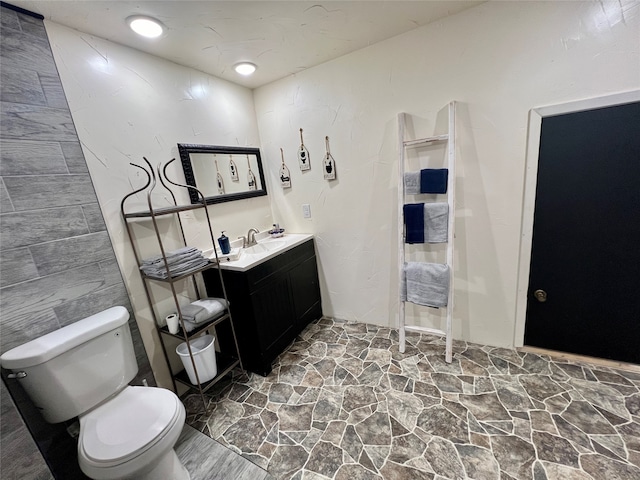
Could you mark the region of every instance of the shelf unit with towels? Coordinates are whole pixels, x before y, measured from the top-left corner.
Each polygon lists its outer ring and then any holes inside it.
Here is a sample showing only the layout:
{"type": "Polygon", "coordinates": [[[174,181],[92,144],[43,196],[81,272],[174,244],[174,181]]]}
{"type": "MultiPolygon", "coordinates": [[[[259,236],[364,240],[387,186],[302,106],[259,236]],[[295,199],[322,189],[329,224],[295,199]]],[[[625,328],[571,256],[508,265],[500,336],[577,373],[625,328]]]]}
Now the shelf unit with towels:
{"type": "Polygon", "coordinates": [[[455,206],[455,107],[455,101],[448,103],[448,133],[410,140],[406,139],[407,113],[398,113],[398,149],[399,153],[398,166],[398,239],[399,244],[398,253],[398,282],[399,312],[398,317],[400,352],[404,354],[406,347],[406,331],[445,336],[445,359],[447,363],[452,363],[452,322],[454,306],[454,270],[455,206]],[[448,210],[446,261],[449,271],[449,285],[446,309],[446,325],[445,330],[406,324],[405,300],[403,300],[403,288],[405,265],[405,246],[406,234],[404,226],[404,213],[403,209],[406,200],[405,183],[405,166],[407,149],[427,145],[442,145],[446,150],[447,167],[448,171],[446,191],[448,210]]]}
{"type": "Polygon", "coordinates": [[[132,163],[130,164],[144,171],[148,179],[144,186],[126,195],[121,202],[121,212],[137,264],[139,270],[142,265],[142,258],[132,228],[132,222],[151,220],[159,251],[162,258],[161,266],[167,271],[167,278],[157,278],[146,274],[140,270],[144,288],[165,359],[171,374],[174,391],[178,392],[176,381],[188,388],[187,392],[194,391],[200,394],[205,409],[207,400],[203,394],[238,365],[242,368],[237,342],[230,311],[228,307],[218,315],[198,325],[188,333],[185,326],[178,295],[177,285],[185,281],[190,283],[197,298],[201,298],[197,278],[202,272],[213,269],[217,270],[222,286],[221,292],[228,306],[227,294],[222,280],[209,213],[202,193],[194,187],[173,182],[167,178],[166,169],[175,159],[166,163],[163,168],[159,165],[157,169],[157,178],[162,186],[170,193],[173,202],[171,206],[157,208],[153,206],[152,193],[156,185],[156,174],[148,160],[144,158],[148,168],[132,163]],[[180,235],[180,241],[184,247],[187,243],[180,213],[203,208],[206,216],[208,231],[216,261],[209,261],[206,265],[172,277],[170,271],[165,244],[158,222],[160,217],[174,216],[180,235]],[[215,328],[221,351],[216,352],[217,375],[212,379],[201,383],[190,341],[206,331],[215,328]],[[171,333],[166,325],[160,327],[159,316],[149,288],[151,283],[160,283],[168,286],[171,291],[179,321],[179,329],[177,333],[171,333]],[[185,341],[197,384],[192,384],[185,369],[174,373],[165,342],[165,337],[172,337],[185,341]],[[175,186],[194,190],[201,199],[198,203],[186,205],[178,205],[174,194],[165,181],[175,186]],[[146,193],[148,209],[143,211],[127,212],[125,206],[126,201],[131,197],[142,192],[146,193]]]}

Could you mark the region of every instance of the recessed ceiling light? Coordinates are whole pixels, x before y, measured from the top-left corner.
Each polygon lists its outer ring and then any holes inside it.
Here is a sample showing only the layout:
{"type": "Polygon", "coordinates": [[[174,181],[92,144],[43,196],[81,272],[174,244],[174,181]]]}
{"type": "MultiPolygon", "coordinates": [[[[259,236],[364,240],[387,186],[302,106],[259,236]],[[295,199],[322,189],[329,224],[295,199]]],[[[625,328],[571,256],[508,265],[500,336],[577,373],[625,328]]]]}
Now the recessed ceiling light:
{"type": "Polygon", "coordinates": [[[240,74],[245,76],[253,74],[257,68],[255,64],[247,62],[243,62],[236,64],[234,67],[235,71],[240,74]]]}
{"type": "Polygon", "coordinates": [[[131,29],[136,33],[147,38],[155,38],[160,36],[164,31],[164,27],[161,22],[151,17],[136,15],[127,18],[126,21],[131,29]]]}

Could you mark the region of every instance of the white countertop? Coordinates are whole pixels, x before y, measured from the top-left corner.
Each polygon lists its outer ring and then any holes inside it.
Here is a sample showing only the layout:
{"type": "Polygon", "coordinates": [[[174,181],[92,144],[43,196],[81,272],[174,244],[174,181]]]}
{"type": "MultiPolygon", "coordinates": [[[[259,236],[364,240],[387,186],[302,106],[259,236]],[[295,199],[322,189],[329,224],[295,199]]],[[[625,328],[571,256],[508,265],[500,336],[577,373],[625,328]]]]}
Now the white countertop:
{"type": "Polygon", "coordinates": [[[272,238],[262,235],[256,235],[258,242],[257,246],[244,249],[241,249],[240,257],[236,260],[228,260],[222,255],[219,256],[220,260],[220,267],[225,270],[242,271],[246,271],[284,252],[313,238],[313,234],[304,234],[286,233],[281,238],[272,238]]]}

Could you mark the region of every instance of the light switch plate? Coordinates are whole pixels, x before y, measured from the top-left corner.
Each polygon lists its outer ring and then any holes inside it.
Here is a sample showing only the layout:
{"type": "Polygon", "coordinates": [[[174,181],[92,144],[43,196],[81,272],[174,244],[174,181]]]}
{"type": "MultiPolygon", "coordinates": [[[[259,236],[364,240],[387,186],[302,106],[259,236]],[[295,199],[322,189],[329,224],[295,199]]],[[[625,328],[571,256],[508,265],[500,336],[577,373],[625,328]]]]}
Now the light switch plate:
{"type": "Polygon", "coordinates": [[[303,204],[302,207],[303,214],[303,218],[307,219],[311,218],[311,215],[310,204],[303,204]]]}

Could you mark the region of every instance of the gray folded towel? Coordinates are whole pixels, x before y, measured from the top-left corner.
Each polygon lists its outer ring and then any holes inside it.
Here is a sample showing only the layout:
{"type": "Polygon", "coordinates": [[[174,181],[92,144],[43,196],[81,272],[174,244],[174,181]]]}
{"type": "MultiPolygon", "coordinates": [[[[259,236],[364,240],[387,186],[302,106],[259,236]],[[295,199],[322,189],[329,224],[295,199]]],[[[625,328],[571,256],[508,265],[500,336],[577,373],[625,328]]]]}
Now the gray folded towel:
{"type": "Polygon", "coordinates": [[[403,277],[401,280],[401,300],[421,305],[432,307],[443,307],[447,306],[448,300],[450,277],[449,265],[443,264],[412,262],[407,262],[403,270],[403,277]]]}
{"type": "Polygon", "coordinates": [[[448,241],[448,219],[449,207],[447,203],[425,203],[424,208],[425,242],[430,243],[444,243],[448,241]]]}
{"type": "Polygon", "coordinates": [[[195,301],[190,304],[181,307],[182,319],[197,325],[221,314],[227,307],[227,302],[221,298],[205,298],[200,300],[195,301]]]}
{"type": "Polygon", "coordinates": [[[186,332],[190,332],[194,330],[198,325],[190,321],[184,320],[183,319],[184,330],[185,328],[186,332]]]}
{"type": "MultiPolygon", "coordinates": [[[[169,267],[171,277],[175,277],[184,274],[197,270],[202,267],[206,266],[209,262],[206,258],[200,258],[185,263],[172,266],[169,267]]],[[[167,279],[167,273],[165,267],[143,267],[140,268],[147,276],[160,279],[167,279]]]]}
{"type": "Polygon", "coordinates": [[[404,173],[404,186],[406,195],[415,195],[420,194],[420,175],[421,175],[419,171],[415,172],[408,172],[404,173]]]}
{"type": "MultiPolygon", "coordinates": [[[[200,250],[194,247],[188,247],[188,246],[172,251],[164,252],[168,263],[171,263],[182,258],[187,257],[194,253],[198,253],[203,254],[200,250]]],[[[142,263],[144,265],[154,265],[160,263],[164,263],[162,255],[156,255],[143,260],[142,263]]]]}
{"type": "Polygon", "coordinates": [[[182,315],[183,320],[188,321],[194,322],[198,316],[198,315],[203,316],[207,315],[207,310],[200,306],[192,304],[188,304],[180,308],[182,315]]]}

